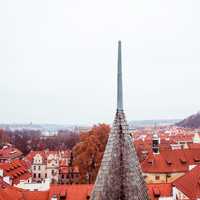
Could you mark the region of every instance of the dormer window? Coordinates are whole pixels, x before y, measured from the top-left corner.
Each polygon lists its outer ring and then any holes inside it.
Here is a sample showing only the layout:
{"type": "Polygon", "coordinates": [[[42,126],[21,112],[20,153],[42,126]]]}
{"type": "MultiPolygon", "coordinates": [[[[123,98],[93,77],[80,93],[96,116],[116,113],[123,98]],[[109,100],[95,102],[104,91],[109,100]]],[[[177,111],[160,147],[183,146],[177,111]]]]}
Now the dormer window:
{"type": "Polygon", "coordinates": [[[180,158],[180,162],[183,164],[186,164],[187,162],[185,158],[180,158]]]}
{"type": "Polygon", "coordinates": [[[171,165],[172,164],[171,160],[166,160],[167,165],[171,165]]]}
{"type": "Polygon", "coordinates": [[[66,198],[66,192],[65,191],[61,191],[60,194],[60,200],[65,200],[66,198]]]}
{"type": "Polygon", "coordinates": [[[153,191],[154,197],[160,197],[160,192],[158,188],[153,188],[153,191]]]}
{"type": "Polygon", "coordinates": [[[197,157],[194,157],[194,161],[196,162],[200,162],[200,157],[199,156],[195,156],[197,157]]]}
{"type": "Polygon", "coordinates": [[[153,159],[149,159],[148,162],[148,164],[153,165],[153,159]]]}

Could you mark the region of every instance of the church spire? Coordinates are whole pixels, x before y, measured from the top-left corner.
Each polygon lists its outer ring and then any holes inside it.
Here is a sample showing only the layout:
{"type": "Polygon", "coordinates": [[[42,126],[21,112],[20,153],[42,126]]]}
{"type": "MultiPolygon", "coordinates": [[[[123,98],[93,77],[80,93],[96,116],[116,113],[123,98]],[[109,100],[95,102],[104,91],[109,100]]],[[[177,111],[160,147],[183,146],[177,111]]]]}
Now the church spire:
{"type": "Polygon", "coordinates": [[[118,85],[117,106],[117,111],[115,117],[105,150],[104,154],[95,184],[91,195],[90,200],[148,200],[148,196],[145,182],[142,173],[139,161],[134,147],[132,141],[132,139],[129,133],[128,126],[123,110],[122,93],[122,76],[121,53],[121,43],[119,40],[118,47],[118,76],[117,80],[118,85]]]}
{"type": "Polygon", "coordinates": [[[117,79],[117,111],[123,111],[123,91],[122,86],[123,88],[122,83],[122,68],[121,53],[121,41],[118,41],[118,70],[117,74],[118,72],[117,79]]]}

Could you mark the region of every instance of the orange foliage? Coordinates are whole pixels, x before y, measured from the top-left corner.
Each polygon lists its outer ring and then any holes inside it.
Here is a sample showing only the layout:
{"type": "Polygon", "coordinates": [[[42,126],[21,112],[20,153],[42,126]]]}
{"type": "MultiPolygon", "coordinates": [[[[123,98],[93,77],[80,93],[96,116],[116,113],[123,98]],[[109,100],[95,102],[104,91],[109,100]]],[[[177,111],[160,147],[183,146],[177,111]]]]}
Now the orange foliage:
{"type": "Polygon", "coordinates": [[[95,180],[98,172],[105,148],[108,139],[108,135],[110,131],[110,126],[105,124],[99,124],[98,126],[94,126],[90,131],[86,132],[80,134],[80,142],[75,146],[73,150],[74,156],[74,163],[79,166],[81,178],[82,183],[93,183],[95,180]]]}

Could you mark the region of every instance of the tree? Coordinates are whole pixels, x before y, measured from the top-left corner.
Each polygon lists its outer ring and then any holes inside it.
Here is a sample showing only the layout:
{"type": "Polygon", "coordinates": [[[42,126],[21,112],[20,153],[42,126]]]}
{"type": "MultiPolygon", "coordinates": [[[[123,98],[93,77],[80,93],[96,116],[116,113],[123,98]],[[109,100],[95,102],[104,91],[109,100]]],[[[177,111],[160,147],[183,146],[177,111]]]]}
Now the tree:
{"type": "Polygon", "coordinates": [[[110,130],[110,126],[105,124],[96,125],[90,131],[86,132],[80,133],[80,142],[73,148],[74,158],[74,163],[78,166],[80,170],[81,182],[85,183],[85,182],[89,183],[93,183],[95,181],[100,165],[103,155],[108,138],[108,137],[110,130]]]}
{"type": "Polygon", "coordinates": [[[1,147],[5,144],[10,142],[10,138],[9,137],[3,129],[0,129],[0,147],[1,147]]]}

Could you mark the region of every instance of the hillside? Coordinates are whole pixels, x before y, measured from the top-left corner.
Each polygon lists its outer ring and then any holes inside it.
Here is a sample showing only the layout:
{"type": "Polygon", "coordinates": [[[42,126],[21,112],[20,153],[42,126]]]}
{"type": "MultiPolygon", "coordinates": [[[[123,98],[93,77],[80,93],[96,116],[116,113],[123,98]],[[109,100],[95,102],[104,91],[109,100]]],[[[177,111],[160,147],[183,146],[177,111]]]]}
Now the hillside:
{"type": "Polygon", "coordinates": [[[187,118],[175,124],[178,126],[179,126],[187,128],[200,128],[200,112],[199,112],[195,114],[190,116],[187,118]]]}

